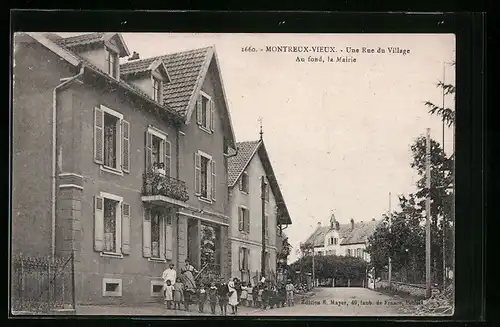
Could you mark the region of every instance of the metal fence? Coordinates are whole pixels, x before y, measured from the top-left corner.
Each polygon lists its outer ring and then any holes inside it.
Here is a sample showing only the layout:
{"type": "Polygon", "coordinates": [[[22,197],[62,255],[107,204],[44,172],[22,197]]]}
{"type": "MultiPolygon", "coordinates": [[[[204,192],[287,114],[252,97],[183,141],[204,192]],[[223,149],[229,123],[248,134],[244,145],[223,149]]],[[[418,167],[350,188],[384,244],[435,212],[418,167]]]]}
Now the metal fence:
{"type": "Polygon", "coordinates": [[[73,255],[66,257],[34,257],[19,255],[12,258],[11,277],[11,303],[13,311],[42,312],[48,312],[55,309],[75,309],[74,276],[74,259],[73,255]]]}
{"type": "MultiPolygon", "coordinates": [[[[402,283],[414,285],[425,285],[426,278],[425,271],[408,269],[402,269],[398,271],[392,271],[391,276],[391,281],[402,283]]],[[[379,276],[381,280],[389,280],[389,275],[387,270],[382,270],[384,271],[379,271],[379,276]]]]}

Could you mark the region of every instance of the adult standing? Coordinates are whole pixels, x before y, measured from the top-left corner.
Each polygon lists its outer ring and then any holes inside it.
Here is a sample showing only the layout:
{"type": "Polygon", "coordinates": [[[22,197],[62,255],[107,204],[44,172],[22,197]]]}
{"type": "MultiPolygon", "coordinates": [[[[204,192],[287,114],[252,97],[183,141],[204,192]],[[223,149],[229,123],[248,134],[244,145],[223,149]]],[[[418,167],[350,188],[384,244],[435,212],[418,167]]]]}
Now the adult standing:
{"type": "Polygon", "coordinates": [[[177,274],[175,268],[174,270],[174,265],[172,262],[169,266],[169,268],[165,269],[162,274],[162,278],[164,282],[163,290],[165,298],[165,302],[169,301],[168,300],[165,293],[167,289],[166,287],[167,285],[167,281],[170,281],[170,285],[173,286],[174,286],[177,278],[177,274]]]}
{"type": "Polygon", "coordinates": [[[172,262],[169,266],[169,268],[165,269],[162,275],[162,280],[163,278],[165,285],[168,279],[169,281],[170,279],[171,285],[174,285],[177,278],[177,274],[175,269],[173,268],[175,267],[173,263],[172,262]]]}
{"type": "Polygon", "coordinates": [[[185,264],[181,269],[181,274],[182,280],[186,288],[187,289],[191,289],[195,290],[196,289],[196,285],[195,281],[194,274],[198,272],[190,263],[188,259],[185,260],[185,264]]]}

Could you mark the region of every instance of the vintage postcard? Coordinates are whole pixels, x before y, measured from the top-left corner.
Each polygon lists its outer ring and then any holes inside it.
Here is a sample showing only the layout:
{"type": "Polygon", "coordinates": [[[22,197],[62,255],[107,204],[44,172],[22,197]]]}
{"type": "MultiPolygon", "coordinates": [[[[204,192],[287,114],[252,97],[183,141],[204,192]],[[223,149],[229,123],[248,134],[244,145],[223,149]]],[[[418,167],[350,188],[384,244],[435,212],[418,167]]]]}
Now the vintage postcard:
{"type": "Polygon", "coordinates": [[[14,315],[178,316],[445,316],[454,314],[454,218],[455,34],[230,34],[110,33],[15,33],[13,43],[13,157],[11,267],[11,308],[14,315]]]}

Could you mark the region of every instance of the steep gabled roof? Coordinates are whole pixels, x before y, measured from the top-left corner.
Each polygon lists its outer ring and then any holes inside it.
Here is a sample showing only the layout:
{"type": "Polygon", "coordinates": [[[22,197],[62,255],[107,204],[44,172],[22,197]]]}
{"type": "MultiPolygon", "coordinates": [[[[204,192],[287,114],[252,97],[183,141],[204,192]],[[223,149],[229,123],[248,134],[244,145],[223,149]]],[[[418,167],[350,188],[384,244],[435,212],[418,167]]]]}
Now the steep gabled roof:
{"type": "Polygon", "coordinates": [[[185,117],[185,123],[189,124],[190,119],[195,106],[196,100],[211,64],[215,63],[215,70],[218,76],[215,77],[219,79],[224,102],[225,111],[223,117],[225,124],[228,128],[227,133],[229,136],[229,144],[234,146],[235,138],[233,128],[218,62],[214,46],[206,47],[149,58],[131,61],[120,65],[120,70],[121,74],[126,75],[139,73],[144,71],[156,60],[161,59],[166,67],[170,78],[170,82],[164,84],[164,101],[166,105],[185,117]]]}
{"type": "Polygon", "coordinates": [[[34,33],[25,33],[30,37],[76,67],[83,66],[85,71],[91,71],[105,78],[110,82],[140,97],[155,106],[164,110],[164,112],[177,121],[181,118],[176,112],[165,106],[160,105],[149,96],[137,88],[130,84],[129,84],[122,80],[118,80],[111,77],[100,69],[65,46],[63,45],[61,40],[66,40],[54,34],[48,33],[32,32],[34,33]]]}
{"type": "Polygon", "coordinates": [[[228,158],[228,187],[234,187],[239,178],[248,165],[256,151],[257,151],[260,144],[260,140],[258,141],[253,141],[239,142],[235,145],[238,149],[238,153],[230,152],[229,155],[233,155],[228,158]]]}
{"type": "Polygon", "coordinates": [[[125,78],[134,76],[142,73],[149,72],[153,71],[161,67],[162,72],[166,77],[168,82],[171,82],[171,78],[167,67],[166,66],[164,61],[160,58],[150,58],[145,60],[139,60],[129,61],[126,63],[120,65],[120,75],[125,78]]]}
{"type": "Polygon", "coordinates": [[[233,188],[236,184],[239,178],[244,171],[245,170],[256,153],[258,154],[263,166],[272,191],[276,201],[277,206],[280,212],[279,217],[281,220],[277,223],[287,224],[291,224],[292,222],[286,205],[269,158],[268,154],[263,141],[260,140],[256,141],[252,141],[240,142],[235,145],[238,150],[237,153],[229,153],[233,155],[228,158],[228,187],[233,188]]]}
{"type": "Polygon", "coordinates": [[[119,56],[122,57],[129,56],[130,53],[123,38],[120,33],[111,33],[97,32],[95,33],[89,33],[71,37],[63,38],[55,41],[60,45],[71,49],[78,46],[82,46],[101,43],[108,41],[113,38],[117,38],[118,42],[118,46],[120,51],[119,56]]]}

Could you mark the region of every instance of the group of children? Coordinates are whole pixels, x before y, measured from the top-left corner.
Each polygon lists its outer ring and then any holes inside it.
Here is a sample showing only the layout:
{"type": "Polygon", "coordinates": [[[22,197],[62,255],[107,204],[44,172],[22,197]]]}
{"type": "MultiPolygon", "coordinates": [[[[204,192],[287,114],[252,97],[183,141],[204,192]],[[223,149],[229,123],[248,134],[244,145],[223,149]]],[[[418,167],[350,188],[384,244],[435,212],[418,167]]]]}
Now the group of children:
{"type": "Polygon", "coordinates": [[[282,283],[279,285],[260,282],[253,287],[250,283],[240,282],[236,278],[228,283],[220,280],[217,284],[213,282],[209,285],[200,284],[195,292],[197,296],[193,296],[192,290],[186,289],[179,277],[173,286],[168,279],[164,287],[165,301],[168,309],[172,309],[172,303],[175,310],[181,310],[181,304],[184,304],[184,310],[188,311],[194,297],[198,304],[198,309],[200,313],[204,312],[205,307],[205,303],[209,302],[211,314],[216,314],[217,303],[218,304],[222,315],[226,315],[228,304],[231,308],[232,314],[237,315],[238,305],[264,309],[278,307],[282,307],[286,305],[293,306],[293,296],[295,289],[292,283],[289,280],[286,284],[282,283]]]}

